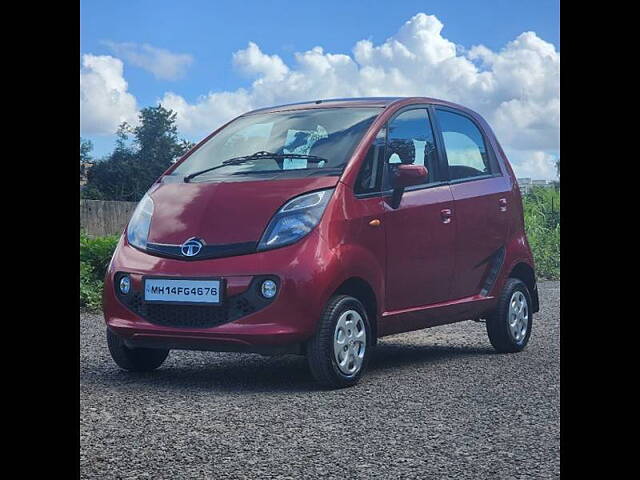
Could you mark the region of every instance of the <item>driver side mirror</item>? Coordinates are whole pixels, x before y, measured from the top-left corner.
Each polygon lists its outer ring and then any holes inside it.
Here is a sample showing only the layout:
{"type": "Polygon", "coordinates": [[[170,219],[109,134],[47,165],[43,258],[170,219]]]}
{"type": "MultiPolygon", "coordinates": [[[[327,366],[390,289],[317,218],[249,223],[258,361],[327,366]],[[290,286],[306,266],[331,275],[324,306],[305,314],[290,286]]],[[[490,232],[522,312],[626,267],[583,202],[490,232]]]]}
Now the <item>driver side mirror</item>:
{"type": "Polygon", "coordinates": [[[428,171],[426,167],[422,165],[408,164],[398,164],[395,168],[393,174],[393,178],[392,180],[394,189],[403,189],[410,186],[419,185],[425,183],[428,175],[428,171]]]}
{"type": "Polygon", "coordinates": [[[408,164],[398,164],[393,170],[392,178],[393,192],[391,200],[391,207],[395,209],[399,207],[402,196],[406,187],[423,184],[426,183],[428,172],[427,168],[422,165],[408,164]]]}

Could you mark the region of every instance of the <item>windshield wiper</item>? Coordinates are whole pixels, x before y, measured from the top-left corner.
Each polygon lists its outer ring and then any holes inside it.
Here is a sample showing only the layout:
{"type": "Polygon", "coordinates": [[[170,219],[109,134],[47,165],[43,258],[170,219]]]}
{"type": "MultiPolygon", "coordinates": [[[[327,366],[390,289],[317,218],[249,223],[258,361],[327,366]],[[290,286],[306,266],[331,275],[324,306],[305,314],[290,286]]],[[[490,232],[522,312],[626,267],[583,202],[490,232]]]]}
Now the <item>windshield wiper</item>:
{"type": "Polygon", "coordinates": [[[314,163],[318,163],[329,160],[321,157],[303,154],[280,154],[262,151],[246,156],[235,157],[224,161],[219,165],[195,172],[184,177],[184,182],[187,183],[193,178],[200,175],[225,166],[241,164],[256,159],[283,159],[287,158],[294,159],[305,159],[309,162],[314,163]]]}

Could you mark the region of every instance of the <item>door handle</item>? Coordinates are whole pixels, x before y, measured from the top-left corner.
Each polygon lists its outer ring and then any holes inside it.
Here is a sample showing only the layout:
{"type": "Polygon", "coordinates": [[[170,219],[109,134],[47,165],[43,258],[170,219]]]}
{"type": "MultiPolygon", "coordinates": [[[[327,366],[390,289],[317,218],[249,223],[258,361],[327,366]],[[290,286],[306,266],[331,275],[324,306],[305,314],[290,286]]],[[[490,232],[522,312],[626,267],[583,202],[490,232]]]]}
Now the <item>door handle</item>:
{"type": "Polygon", "coordinates": [[[447,208],[448,209],[442,209],[440,213],[441,215],[441,221],[446,224],[450,223],[451,221],[452,214],[452,210],[447,208]]]}
{"type": "Polygon", "coordinates": [[[506,212],[507,210],[507,199],[503,197],[498,200],[499,206],[499,210],[502,212],[506,212]]]}
{"type": "Polygon", "coordinates": [[[368,222],[369,226],[375,227],[379,227],[381,225],[381,221],[378,219],[374,219],[368,222]]]}

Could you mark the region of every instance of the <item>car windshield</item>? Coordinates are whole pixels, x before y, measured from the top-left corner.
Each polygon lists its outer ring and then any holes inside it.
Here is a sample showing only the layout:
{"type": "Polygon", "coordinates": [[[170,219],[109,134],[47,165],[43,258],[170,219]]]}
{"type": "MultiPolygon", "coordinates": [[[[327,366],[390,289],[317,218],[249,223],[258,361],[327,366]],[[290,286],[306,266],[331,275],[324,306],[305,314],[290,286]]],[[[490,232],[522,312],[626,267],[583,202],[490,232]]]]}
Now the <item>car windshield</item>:
{"type": "Polygon", "coordinates": [[[192,182],[211,181],[221,177],[254,175],[262,177],[272,174],[287,176],[314,175],[337,175],[341,173],[362,136],[380,112],[380,108],[354,108],[341,108],[314,109],[246,115],[235,120],[202,145],[172,171],[171,176],[185,177],[192,182]]]}

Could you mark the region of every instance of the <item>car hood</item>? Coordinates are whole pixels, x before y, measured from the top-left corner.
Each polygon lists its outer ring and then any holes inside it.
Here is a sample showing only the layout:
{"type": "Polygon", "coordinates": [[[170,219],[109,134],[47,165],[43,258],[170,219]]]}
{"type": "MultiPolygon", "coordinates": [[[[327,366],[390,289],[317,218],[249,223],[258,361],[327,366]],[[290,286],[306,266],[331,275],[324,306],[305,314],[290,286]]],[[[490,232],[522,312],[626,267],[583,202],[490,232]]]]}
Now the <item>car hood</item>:
{"type": "Polygon", "coordinates": [[[269,181],[241,181],[208,183],[160,183],[150,195],[154,203],[154,210],[148,238],[149,243],[180,245],[192,237],[197,237],[209,245],[223,245],[258,242],[271,218],[282,205],[291,198],[309,191],[334,187],[340,179],[336,176],[284,179],[269,181]]]}

